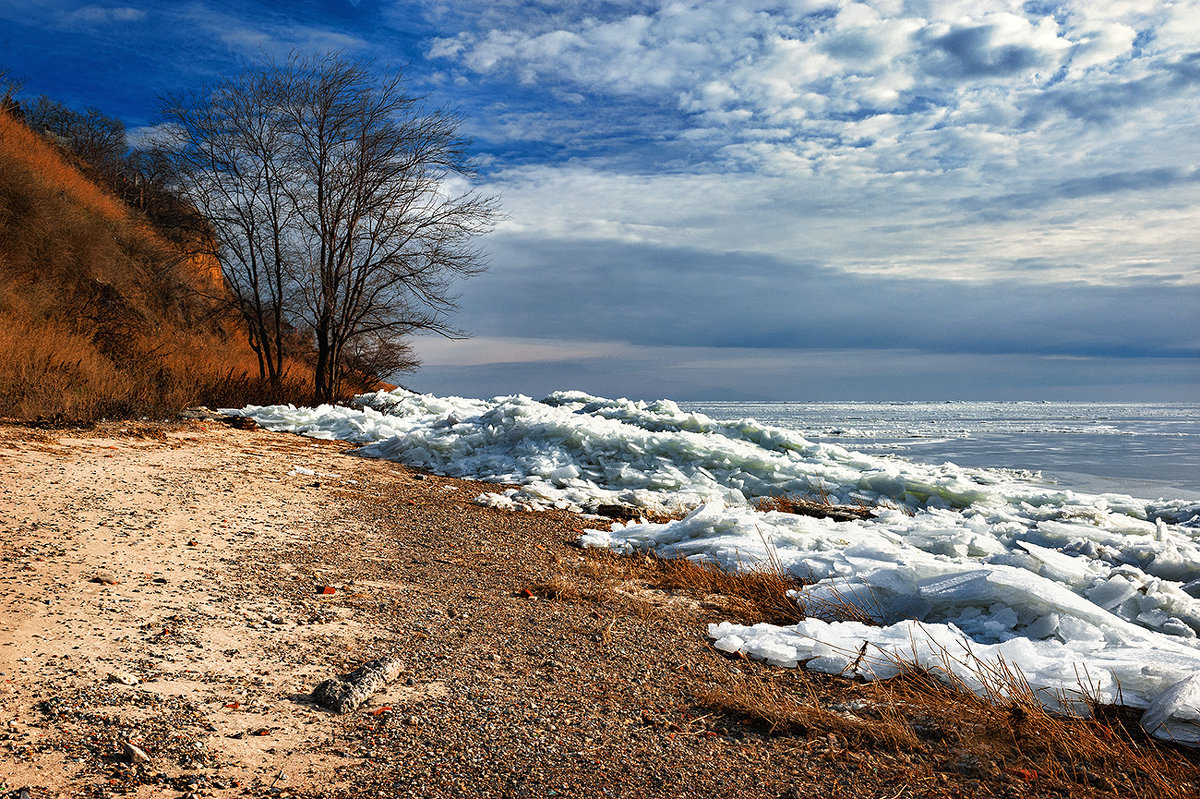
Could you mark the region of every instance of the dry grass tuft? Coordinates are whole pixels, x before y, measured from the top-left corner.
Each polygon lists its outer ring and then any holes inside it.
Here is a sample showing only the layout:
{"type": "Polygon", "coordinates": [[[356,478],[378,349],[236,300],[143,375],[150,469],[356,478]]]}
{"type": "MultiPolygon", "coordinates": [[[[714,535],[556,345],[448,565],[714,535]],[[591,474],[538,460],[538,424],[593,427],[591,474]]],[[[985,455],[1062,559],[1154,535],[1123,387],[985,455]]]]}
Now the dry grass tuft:
{"type": "Polygon", "coordinates": [[[530,589],[536,597],[556,599],[564,601],[577,601],[587,598],[596,598],[596,594],[585,595],[577,584],[571,581],[564,576],[560,575],[549,579],[536,582],[530,589]]]}
{"type": "Polygon", "coordinates": [[[984,696],[976,696],[957,678],[913,667],[893,678],[864,685],[863,693],[878,705],[904,709],[924,738],[971,754],[979,763],[996,763],[1002,768],[1035,773],[1043,786],[1061,785],[1067,790],[1099,790],[1124,796],[1193,797],[1200,795],[1200,768],[1194,755],[1152,740],[1137,723],[1140,710],[1092,703],[1090,717],[1067,716],[1049,711],[1017,669],[999,662],[984,677],[984,696]]]}
{"type": "Polygon", "coordinates": [[[734,572],[727,571],[712,563],[681,558],[663,558],[654,553],[619,555],[603,550],[590,550],[576,571],[576,576],[589,584],[581,595],[605,601],[620,593],[628,594],[630,589],[647,589],[692,600],[693,606],[717,608],[748,623],[767,622],[782,624],[794,623],[804,617],[788,592],[803,586],[801,582],[777,568],[745,569],[734,572]]]}
{"type": "Polygon", "coordinates": [[[753,682],[744,679],[734,681],[725,686],[702,689],[695,696],[701,708],[735,716],[741,721],[764,725],[769,735],[791,735],[809,737],[834,734],[857,746],[868,745],[896,751],[913,751],[923,749],[923,744],[905,720],[891,708],[885,713],[873,712],[868,718],[849,712],[835,712],[822,705],[810,685],[802,680],[800,686],[808,689],[807,696],[797,696],[795,689],[788,691],[773,682],[753,682]]]}
{"type": "Polygon", "coordinates": [[[681,558],[664,558],[651,551],[620,555],[607,550],[589,550],[565,572],[530,587],[537,596],[565,601],[584,601],[621,608],[642,618],[652,610],[665,613],[671,605],[679,612],[737,620],[749,624],[764,622],[783,625],[794,624],[811,614],[833,620],[873,621],[868,614],[852,602],[826,601],[818,605],[799,605],[795,593],[807,584],[782,568],[772,549],[768,545],[768,559],[764,564],[728,571],[711,562],[681,558]]]}

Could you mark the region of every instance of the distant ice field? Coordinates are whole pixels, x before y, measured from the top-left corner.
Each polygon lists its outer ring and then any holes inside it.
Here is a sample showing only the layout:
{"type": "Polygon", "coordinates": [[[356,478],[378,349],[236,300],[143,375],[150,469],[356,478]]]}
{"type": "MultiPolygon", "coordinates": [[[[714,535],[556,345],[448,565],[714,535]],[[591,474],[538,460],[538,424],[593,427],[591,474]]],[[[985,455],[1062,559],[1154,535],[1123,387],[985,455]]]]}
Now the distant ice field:
{"type": "Polygon", "coordinates": [[[918,461],[1035,471],[1052,484],[1093,493],[1118,492],[1139,496],[1200,497],[1200,403],[956,402],[680,402],[681,408],[721,419],[750,418],[795,431],[812,440],[829,442],[864,452],[891,453],[918,461]]]}
{"type": "Polygon", "coordinates": [[[486,400],[420,395],[398,390],[360,396],[355,407],[250,407],[237,411],[269,429],[356,442],[361,456],[383,458],[439,473],[511,485],[476,497],[477,504],[514,509],[568,508],[585,514],[614,503],[687,515],[670,523],[615,523],[598,517],[579,545],[710,560],[733,570],[774,558],[791,573],[812,582],[795,597],[810,608],[839,597],[860,605],[878,625],[811,617],[793,626],[714,624],[707,630],[716,647],[778,664],[873,678],[894,674],[902,661],[950,671],[982,694],[990,662],[1015,664],[1048,705],[1080,710],[1083,693],[1147,709],[1143,724],[1160,737],[1200,744],[1200,490],[1190,489],[1196,478],[1152,479],[1122,481],[1114,470],[1119,456],[1096,453],[1095,441],[1124,441],[1127,451],[1148,452],[1156,438],[1190,440],[1196,429],[1196,407],[1138,406],[1119,415],[1091,406],[1032,407],[1020,404],[733,406],[682,407],[668,400],[646,403],[564,391],[539,400],[517,395],[486,400]],[[870,519],[842,522],[753,509],[756,497],[822,493],[838,504],[861,503],[876,509],[870,519]],[[922,446],[936,456],[919,460],[912,448],[922,446]],[[1091,489],[1101,485],[1121,485],[1121,491],[1091,489]]]}

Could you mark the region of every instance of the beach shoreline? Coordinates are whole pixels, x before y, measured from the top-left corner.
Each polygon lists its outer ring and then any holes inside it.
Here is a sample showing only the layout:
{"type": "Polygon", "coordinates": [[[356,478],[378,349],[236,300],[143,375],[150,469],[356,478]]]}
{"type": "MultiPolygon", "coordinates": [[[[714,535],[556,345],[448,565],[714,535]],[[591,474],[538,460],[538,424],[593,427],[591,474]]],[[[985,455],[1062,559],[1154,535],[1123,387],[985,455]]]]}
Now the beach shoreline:
{"type": "Polygon", "coordinates": [[[1118,795],[1124,787],[1103,774],[1112,791],[1053,778],[1036,762],[987,762],[920,712],[929,734],[903,746],[872,739],[872,686],[727,656],[712,649],[704,635],[706,623],[729,618],[719,598],[699,599],[629,578],[599,590],[592,556],[574,546],[584,527],[601,523],[563,511],[525,512],[480,507],[472,499],[497,486],[424,474],[393,463],[352,456],[350,445],[193,419],[170,423],[107,423],[88,430],[48,430],[0,424],[0,492],[5,506],[0,630],[0,792],[29,788],[29,796],[406,796],[799,796],[951,796],[1118,795]],[[355,712],[337,716],[314,706],[306,696],[321,681],[384,655],[402,660],[400,676],[355,712]],[[713,697],[766,691],[777,697],[807,697],[816,712],[806,729],[772,726],[713,697]]]}

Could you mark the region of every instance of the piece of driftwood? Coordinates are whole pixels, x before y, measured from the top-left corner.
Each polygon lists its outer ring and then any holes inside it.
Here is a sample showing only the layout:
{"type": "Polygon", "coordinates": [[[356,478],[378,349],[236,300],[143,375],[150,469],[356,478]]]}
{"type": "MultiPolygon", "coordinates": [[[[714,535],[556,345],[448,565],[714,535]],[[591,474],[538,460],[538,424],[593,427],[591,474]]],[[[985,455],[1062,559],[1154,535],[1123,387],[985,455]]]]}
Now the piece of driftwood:
{"type": "Polygon", "coordinates": [[[757,510],[782,512],[819,518],[827,518],[839,522],[870,519],[875,515],[875,510],[864,505],[836,505],[826,500],[812,500],[792,495],[760,497],[752,503],[757,510]]]}
{"type": "Polygon", "coordinates": [[[395,656],[368,661],[352,672],[337,678],[327,679],[316,686],[311,694],[311,699],[319,706],[340,714],[352,712],[368,700],[371,696],[393,680],[403,669],[403,662],[395,656]]]}

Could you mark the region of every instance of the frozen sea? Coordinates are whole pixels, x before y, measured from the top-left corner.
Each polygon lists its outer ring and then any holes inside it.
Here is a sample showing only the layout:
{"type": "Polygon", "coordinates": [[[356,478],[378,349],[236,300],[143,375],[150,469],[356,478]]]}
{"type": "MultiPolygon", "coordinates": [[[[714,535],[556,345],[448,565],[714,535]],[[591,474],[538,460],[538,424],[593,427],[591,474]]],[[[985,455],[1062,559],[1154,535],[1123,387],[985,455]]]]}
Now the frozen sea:
{"type": "Polygon", "coordinates": [[[681,402],[680,407],[721,419],[754,418],[763,423],[797,431],[808,439],[833,443],[862,452],[890,453],[919,461],[938,463],[949,461],[962,466],[1015,469],[1036,472],[1049,484],[1094,493],[1116,492],[1149,497],[1200,498],[1200,403],[965,402],[681,402]]]}
{"type": "Polygon", "coordinates": [[[556,507],[588,513],[612,503],[682,515],[675,521],[621,523],[597,517],[579,545],[709,560],[734,569],[772,560],[809,583],[794,598],[814,613],[794,626],[712,624],[707,632],[715,647],[786,666],[883,679],[907,662],[950,672],[981,695],[995,691],[987,682],[999,661],[1016,666],[1047,705],[1082,712],[1086,695],[1146,709],[1143,723],[1154,735],[1200,745],[1200,494],[1197,445],[1200,405],[1133,405],[1002,403],[708,403],[640,402],[562,390],[539,400],[519,395],[481,399],[420,395],[399,389],[360,396],[353,407],[250,407],[237,411],[269,429],[356,442],[361,456],[387,459],[451,476],[508,484],[474,498],[480,505],[528,511],[556,507]],[[872,518],[844,522],[756,510],[756,497],[816,491],[840,504],[861,503],[874,509],[872,518]],[[833,599],[859,604],[877,623],[869,626],[820,612],[833,599]]]}

